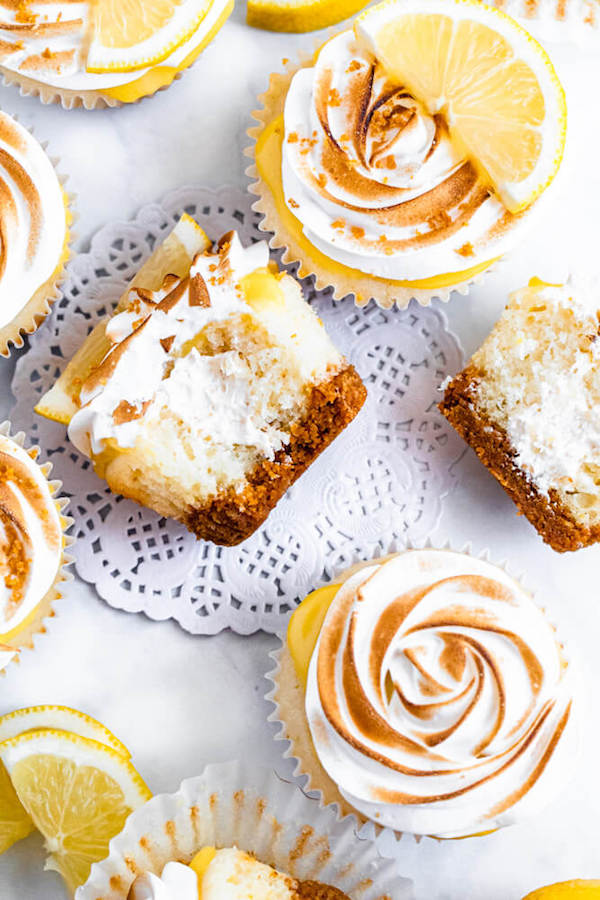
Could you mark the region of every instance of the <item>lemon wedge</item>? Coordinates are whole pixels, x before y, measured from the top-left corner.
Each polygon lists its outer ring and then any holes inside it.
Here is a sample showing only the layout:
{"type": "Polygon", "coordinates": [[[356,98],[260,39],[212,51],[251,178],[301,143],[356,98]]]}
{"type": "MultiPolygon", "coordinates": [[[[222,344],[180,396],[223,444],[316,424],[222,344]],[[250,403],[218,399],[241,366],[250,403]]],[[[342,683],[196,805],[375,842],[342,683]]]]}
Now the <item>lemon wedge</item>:
{"type": "Polygon", "coordinates": [[[529,206],[552,181],[560,165],[564,152],[567,116],[564,92],[547,53],[520,25],[500,11],[474,0],[386,0],[360,14],[354,25],[357,36],[366,42],[394,81],[403,84],[433,114],[443,114],[453,138],[471,158],[508,210],[517,213],[529,206]]]}
{"type": "Polygon", "coordinates": [[[11,781],[4,767],[0,763],[0,853],[4,852],[15,843],[30,834],[34,829],[33,823],[17,797],[11,781]]]}
{"type": "Polygon", "coordinates": [[[104,743],[56,729],[42,729],[23,733],[0,744],[0,757],[7,771],[19,801],[33,823],[43,836],[49,854],[45,868],[59,872],[72,893],[87,880],[92,864],[106,857],[110,840],[121,831],[129,814],[151,797],[151,793],[129,760],[104,743]]]}
{"type": "Polygon", "coordinates": [[[127,72],[149,67],[163,61],[185,42],[191,38],[211,8],[211,0],[108,0],[95,0],[92,10],[92,36],[88,50],[86,68],[91,73],[127,72]]]}
{"type": "Polygon", "coordinates": [[[87,714],[65,706],[53,705],[40,705],[20,709],[0,717],[0,742],[14,738],[28,731],[50,729],[65,731],[98,741],[110,747],[126,759],[132,756],[123,743],[116,738],[108,728],[87,714]]]}
{"type": "Polygon", "coordinates": [[[324,28],[338,23],[355,14],[366,6],[369,0],[248,0],[247,9],[247,23],[251,26],[277,32],[305,32],[324,28]]]}
{"type": "Polygon", "coordinates": [[[524,900],[600,900],[600,880],[572,880],[565,882],[559,883],[538,889],[528,895],[524,900]]]}

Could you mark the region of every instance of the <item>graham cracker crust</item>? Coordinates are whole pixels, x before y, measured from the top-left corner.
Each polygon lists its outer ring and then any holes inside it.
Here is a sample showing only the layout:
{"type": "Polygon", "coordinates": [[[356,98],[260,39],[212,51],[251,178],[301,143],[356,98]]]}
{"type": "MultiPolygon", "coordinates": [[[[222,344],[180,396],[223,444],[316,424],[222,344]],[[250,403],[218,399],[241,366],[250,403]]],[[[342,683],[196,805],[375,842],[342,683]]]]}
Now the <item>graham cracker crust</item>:
{"type": "Polygon", "coordinates": [[[454,428],[471,447],[518,507],[520,513],[528,519],[546,543],[558,552],[573,551],[600,540],[600,526],[589,528],[578,522],[561,500],[560,495],[552,488],[547,496],[541,493],[525,472],[514,461],[516,452],[504,430],[477,406],[476,388],[483,375],[474,366],[468,365],[448,386],[439,408],[454,428]]]}
{"type": "Polygon", "coordinates": [[[241,491],[232,490],[209,499],[204,505],[189,508],[181,517],[183,524],[198,537],[225,546],[233,546],[247,539],[264,521],[286,491],[317,457],[354,418],[366,400],[366,390],[354,366],[348,365],[328,380],[312,387],[306,417],[292,426],[289,445],[277,452],[274,459],[261,461],[248,476],[247,483],[241,491]]]}

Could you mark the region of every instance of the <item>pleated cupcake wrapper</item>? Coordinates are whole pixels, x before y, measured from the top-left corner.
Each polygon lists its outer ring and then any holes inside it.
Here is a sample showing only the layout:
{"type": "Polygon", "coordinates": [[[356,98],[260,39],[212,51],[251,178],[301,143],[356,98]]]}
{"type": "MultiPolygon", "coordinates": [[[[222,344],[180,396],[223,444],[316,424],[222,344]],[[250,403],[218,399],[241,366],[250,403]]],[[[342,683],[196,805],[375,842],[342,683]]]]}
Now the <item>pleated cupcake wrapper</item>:
{"type": "Polygon", "coordinates": [[[399,876],[396,861],[381,856],[373,842],[357,838],[354,817],[339,821],[334,811],[305,796],[297,786],[281,779],[272,771],[241,762],[231,762],[208,765],[200,776],[184,781],[176,793],[156,796],[129,817],[122,832],[110,842],[108,858],[93,866],[88,881],[76,892],[76,900],[125,900],[131,884],[137,875],[149,871],[160,875],[165,864],[172,860],[188,862],[202,846],[235,847],[252,854],[259,860],[302,880],[315,880],[333,885],[348,894],[351,900],[406,900],[412,896],[411,882],[399,876]]]}
{"type": "Polygon", "coordinates": [[[597,0],[540,0],[493,0],[492,4],[517,20],[538,39],[553,42],[574,44],[584,49],[600,51],[600,7],[597,0]]]}
{"type": "MultiPolygon", "coordinates": [[[[458,284],[434,289],[410,288],[391,280],[374,277],[366,273],[359,275],[339,273],[333,274],[327,269],[318,265],[313,259],[306,260],[304,252],[293,234],[285,227],[280,218],[271,191],[260,176],[255,160],[256,144],[264,129],[282,113],[290,82],[298,70],[313,64],[315,53],[325,41],[321,39],[312,54],[300,54],[298,63],[288,63],[285,72],[271,74],[267,91],[258,97],[261,107],[252,112],[252,117],[259,123],[248,128],[247,133],[252,140],[252,144],[243,151],[253,162],[245,171],[251,182],[248,190],[258,198],[251,208],[264,216],[258,226],[261,230],[272,234],[268,242],[273,249],[283,249],[283,263],[288,264],[299,264],[297,275],[301,278],[313,276],[317,290],[332,288],[335,301],[352,294],[358,307],[366,306],[372,298],[381,308],[388,309],[394,306],[404,310],[413,299],[423,306],[428,306],[434,298],[446,303],[454,292],[466,296],[472,286],[481,284],[486,276],[498,266],[499,259],[482,272],[458,284]]],[[[326,37],[330,37],[339,32],[332,29],[326,37]]]]}
{"type": "MultiPolygon", "coordinates": [[[[75,209],[77,196],[68,192],[65,186],[69,177],[60,173],[60,158],[51,156],[47,152],[48,142],[38,142],[53,166],[66,199],[67,228],[62,253],[64,257],[61,263],[58,259],[57,264],[60,268],[47,282],[43,284],[10,322],[0,328],[0,357],[9,358],[13,349],[21,349],[24,345],[24,337],[35,332],[51,312],[53,304],[63,296],[61,287],[66,277],[66,269],[72,254],[72,248],[76,238],[73,227],[78,218],[75,209]]],[[[38,140],[33,127],[22,124],[18,116],[10,115],[14,120],[38,140]]]]}
{"type": "MultiPolygon", "coordinates": [[[[74,561],[67,549],[74,543],[74,538],[67,533],[72,526],[74,520],[64,513],[69,501],[66,497],[60,495],[62,481],[49,479],[53,466],[49,461],[41,465],[37,463],[38,447],[35,461],[48,483],[55,504],[59,514],[63,537],[62,557],[56,576],[52,585],[35,609],[35,616],[9,641],[5,645],[18,652],[0,672],[0,676],[4,675],[9,665],[20,661],[20,651],[26,649],[34,650],[38,635],[45,634],[47,621],[55,616],[54,603],[62,597],[61,589],[64,583],[73,580],[73,575],[67,569],[74,561]]],[[[21,431],[12,436],[10,422],[6,420],[0,424],[0,435],[10,439],[21,448],[28,450],[25,433],[21,431]]]]}
{"type": "MultiPolygon", "coordinates": [[[[370,823],[378,837],[387,834],[398,840],[403,837],[403,833],[380,825],[364,816],[350,805],[342,795],[337,785],[324,769],[314,747],[305,711],[305,689],[298,679],[285,636],[280,636],[281,646],[269,654],[275,665],[265,676],[272,686],[265,695],[265,699],[275,707],[266,720],[278,727],[274,739],[287,744],[281,755],[295,761],[294,776],[303,778],[303,789],[316,794],[324,805],[334,807],[341,816],[354,815],[361,826],[370,823]]],[[[491,563],[514,579],[535,603],[535,595],[525,583],[522,576],[511,571],[506,560],[499,562],[492,560],[488,548],[474,554],[470,543],[458,549],[452,546],[450,541],[435,545],[429,540],[422,543],[393,544],[385,555],[376,550],[367,558],[360,558],[356,554],[330,583],[341,583],[360,568],[383,560],[390,556],[416,549],[437,549],[462,553],[475,559],[491,563]]],[[[425,835],[412,835],[417,842],[425,838],[438,841],[443,839],[425,835]]],[[[556,637],[563,659],[568,662],[563,645],[556,637]]],[[[536,604],[545,616],[545,609],[536,604]]],[[[555,635],[558,630],[551,621],[555,635]]]]}

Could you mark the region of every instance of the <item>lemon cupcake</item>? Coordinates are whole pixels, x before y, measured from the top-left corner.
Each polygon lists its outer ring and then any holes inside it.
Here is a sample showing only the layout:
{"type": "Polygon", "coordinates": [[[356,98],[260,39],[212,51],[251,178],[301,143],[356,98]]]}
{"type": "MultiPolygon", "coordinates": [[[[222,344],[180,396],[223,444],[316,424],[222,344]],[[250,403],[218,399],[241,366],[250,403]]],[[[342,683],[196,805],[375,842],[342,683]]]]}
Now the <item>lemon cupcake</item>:
{"type": "Polygon", "coordinates": [[[65,191],[50,159],[32,134],[8,114],[0,112],[0,188],[2,199],[0,206],[0,293],[2,297],[0,312],[0,355],[10,356],[10,346],[23,347],[23,334],[34,332],[49,312],[51,303],[59,296],[58,288],[68,256],[71,216],[65,191]]]}
{"type": "Polygon", "coordinates": [[[59,585],[67,578],[63,568],[70,561],[64,550],[71,541],[65,534],[72,521],[62,514],[68,500],[57,496],[61,482],[49,481],[51,464],[37,465],[38,448],[25,449],[23,433],[11,438],[9,423],[5,421],[0,427],[0,670],[4,670],[10,661],[18,657],[20,648],[31,647],[34,635],[44,630],[43,621],[51,615],[54,601],[60,597],[59,585]]]}
{"type": "Polygon", "coordinates": [[[500,568],[462,553],[429,548],[407,551],[349,569],[333,584],[311,594],[292,615],[285,647],[280,651],[271,699],[276,705],[275,717],[283,724],[280,737],[291,741],[291,754],[299,760],[298,772],[309,776],[308,788],[320,790],[324,800],[396,831],[447,837],[474,836],[508,825],[538,810],[562,787],[573,768],[573,752],[578,743],[571,670],[552,629],[524,589],[500,568]]]}
{"type": "Polygon", "coordinates": [[[319,289],[332,285],[337,298],[353,292],[359,306],[374,298],[381,306],[406,305],[412,297],[426,304],[434,295],[446,300],[453,289],[466,293],[469,284],[516,243],[539,209],[541,195],[559,169],[567,127],[564,93],[545,51],[513,20],[486,5],[465,0],[388,0],[358,16],[354,26],[328,40],[311,60],[280,75],[273,75],[261,109],[253,114],[260,124],[249,132],[254,139],[251,189],[259,198],[254,208],[265,215],[261,227],[274,233],[273,246],[286,248],[284,261],[300,261],[300,276],[314,274],[319,289]],[[477,82],[472,79],[473,59],[477,59],[477,82]]]}
{"type": "Polygon", "coordinates": [[[109,857],[92,867],[89,879],[77,892],[77,900],[214,900],[227,896],[232,900],[346,900],[407,900],[412,895],[411,882],[399,876],[396,862],[380,856],[374,841],[357,838],[353,818],[340,822],[331,808],[326,809],[307,797],[296,786],[280,779],[274,772],[236,762],[208,765],[201,775],[184,781],[176,794],[156,796],[130,816],[121,834],[111,841],[109,857]]]}
{"type": "Polygon", "coordinates": [[[10,0],[3,4],[0,16],[0,69],[7,83],[17,84],[23,93],[37,95],[46,103],[59,101],[67,108],[77,107],[96,108],[134,102],[167,86],[184,70],[192,64],[218,31],[232,12],[234,0],[164,0],[150,5],[142,0],[132,0],[125,4],[112,0],[59,0],[50,4],[41,0],[10,0]]]}

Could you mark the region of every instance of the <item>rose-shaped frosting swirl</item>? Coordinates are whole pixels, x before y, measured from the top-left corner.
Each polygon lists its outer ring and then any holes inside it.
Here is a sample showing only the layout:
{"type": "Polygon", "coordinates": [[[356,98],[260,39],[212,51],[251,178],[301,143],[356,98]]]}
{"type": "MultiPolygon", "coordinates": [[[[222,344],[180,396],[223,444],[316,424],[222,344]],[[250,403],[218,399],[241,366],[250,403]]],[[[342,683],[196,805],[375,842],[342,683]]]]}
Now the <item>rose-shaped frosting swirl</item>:
{"type": "Polygon", "coordinates": [[[428,549],[407,552],[355,572],[343,583],[328,612],[309,666],[306,709],[314,746],[322,764],[352,806],[376,822],[403,831],[451,836],[471,834],[499,827],[538,808],[559,785],[574,762],[566,749],[568,735],[574,735],[570,675],[551,626],[520,586],[499,568],[462,554],[428,549]]]}
{"type": "Polygon", "coordinates": [[[349,30],[330,40],[322,49],[314,66],[300,69],[292,80],[285,103],[282,175],[286,203],[298,220],[311,243],[333,260],[377,276],[413,280],[465,270],[501,255],[513,239],[514,227],[529,218],[530,212],[514,216],[492,195],[472,164],[451,141],[442,116],[432,116],[401,86],[390,82],[376,60],[349,30]]]}
{"type": "Polygon", "coordinates": [[[31,298],[51,277],[58,266],[64,249],[67,226],[64,196],[57,176],[52,164],[42,148],[32,135],[7,114],[0,113],[0,327],[10,322],[31,298]]]}
{"type": "Polygon", "coordinates": [[[30,454],[8,437],[0,436],[0,641],[14,632],[28,617],[52,586],[61,564],[62,552],[62,533],[60,517],[47,480],[30,454]]]}

